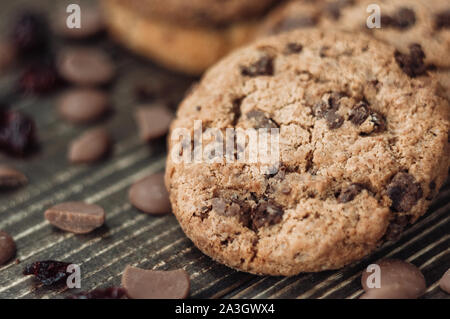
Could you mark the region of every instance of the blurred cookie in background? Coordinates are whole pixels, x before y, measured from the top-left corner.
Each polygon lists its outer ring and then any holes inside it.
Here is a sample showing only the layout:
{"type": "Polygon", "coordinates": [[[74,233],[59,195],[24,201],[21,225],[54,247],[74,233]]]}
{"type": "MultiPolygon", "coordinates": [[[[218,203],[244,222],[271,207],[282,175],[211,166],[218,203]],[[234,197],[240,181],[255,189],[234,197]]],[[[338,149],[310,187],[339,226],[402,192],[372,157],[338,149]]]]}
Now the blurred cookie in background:
{"type": "Polygon", "coordinates": [[[102,3],[108,28],[117,39],[132,50],[142,55],[150,58],[167,67],[184,73],[196,75],[201,73],[207,68],[231,50],[249,41],[258,27],[260,21],[266,13],[284,0],[246,0],[215,1],[199,0],[188,1],[178,0],[126,0],[103,0],[102,3]]]}

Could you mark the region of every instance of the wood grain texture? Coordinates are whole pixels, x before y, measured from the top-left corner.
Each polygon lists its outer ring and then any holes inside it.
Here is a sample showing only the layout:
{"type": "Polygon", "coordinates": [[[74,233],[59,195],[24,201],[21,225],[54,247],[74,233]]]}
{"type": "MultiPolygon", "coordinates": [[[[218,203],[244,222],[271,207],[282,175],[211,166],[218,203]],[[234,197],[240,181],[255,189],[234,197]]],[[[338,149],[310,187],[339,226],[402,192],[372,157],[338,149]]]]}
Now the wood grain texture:
{"type": "MultiPolygon", "coordinates": [[[[134,91],[137,83],[153,83],[162,81],[170,87],[168,95],[174,104],[182,98],[185,91],[194,80],[161,69],[119,48],[108,39],[84,43],[101,47],[111,55],[117,65],[119,77],[108,89],[112,95],[114,112],[102,122],[111,130],[115,143],[112,157],[98,164],[87,166],[70,166],[66,158],[68,142],[88,127],[68,125],[58,119],[54,104],[57,94],[45,97],[20,96],[9,101],[13,107],[33,116],[37,123],[42,150],[27,161],[0,156],[0,162],[11,164],[25,173],[30,181],[28,186],[19,190],[0,194],[0,228],[11,234],[17,242],[19,264],[12,262],[0,268],[0,298],[62,298],[78,291],[59,288],[48,288],[37,285],[33,278],[21,276],[25,265],[38,260],[53,259],[81,264],[83,290],[119,285],[124,267],[129,264],[148,269],[170,270],[182,267],[189,273],[192,281],[191,298],[357,298],[361,294],[360,275],[367,265],[383,257],[393,257],[408,260],[422,269],[429,288],[423,298],[450,298],[435,284],[450,265],[450,183],[444,186],[427,214],[405,232],[398,242],[385,244],[373,254],[361,261],[338,271],[329,271],[292,277],[261,277],[235,271],[216,263],[196,249],[184,235],[173,215],[156,217],[140,213],[130,205],[127,199],[128,188],[135,181],[149,173],[163,171],[165,161],[165,142],[163,138],[146,146],[140,141],[133,117],[133,111],[138,102],[134,91]],[[80,200],[100,205],[106,210],[106,224],[88,235],[73,235],[54,228],[45,221],[43,215],[46,208],[66,200],[80,200]]],[[[53,0],[33,1],[0,1],[0,13],[6,19],[0,19],[0,33],[5,33],[11,13],[31,3],[43,10],[52,10],[53,0]]],[[[0,78],[0,91],[9,92],[18,69],[0,78]]],[[[66,44],[57,39],[53,45],[57,48],[66,44]]]]}

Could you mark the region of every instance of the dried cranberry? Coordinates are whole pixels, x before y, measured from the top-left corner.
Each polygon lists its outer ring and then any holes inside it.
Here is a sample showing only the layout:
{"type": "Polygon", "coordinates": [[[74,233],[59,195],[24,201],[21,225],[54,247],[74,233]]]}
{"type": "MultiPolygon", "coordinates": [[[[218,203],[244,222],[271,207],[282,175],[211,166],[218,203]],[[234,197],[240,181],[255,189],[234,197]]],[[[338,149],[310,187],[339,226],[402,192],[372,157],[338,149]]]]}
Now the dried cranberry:
{"type": "Polygon", "coordinates": [[[47,261],[39,261],[27,266],[26,267],[23,272],[24,275],[34,275],[43,285],[47,286],[56,284],[61,282],[67,278],[71,274],[67,272],[67,268],[71,263],[56,261],[49,260],[47,261]]]}
{"type": "Polygon", "coordinates": [[[34,12],[24,12],[19,15],[13,25],[11,33],[11,39],[16,48],[19,53],[25,53],[39,49],[45,46],[47,42],[48,29],[46,20],[43,16],[34,12]]]}
{"type": "Polygon", "coordinates": [[[121,299],[126,297],[127,296],[126,291],[124,288],[118,287],[111,287],[103,289],[99,288],[89,292],[83,292],[67,298],[68,299],[121,299]]]}
{"type": "Polygon", "coordinates": [[[22,91],[26,93],[41,94],[48,93],[57,87],[60,83],[59,79],[58,74],[54,65],[50,62],[45,62],[40,64],[36,63],[32,64],[24,71],[19,79],[19,86],[22,91]]]}
{"type": "Polygon", "coordinates": [[[13,155],[23,156],[36,148],[37,144],[37,140],[35,131],[35,125],[33,120],[27,116],[17,111],[0,111],[0,149],[5,151],[13,155]]]}

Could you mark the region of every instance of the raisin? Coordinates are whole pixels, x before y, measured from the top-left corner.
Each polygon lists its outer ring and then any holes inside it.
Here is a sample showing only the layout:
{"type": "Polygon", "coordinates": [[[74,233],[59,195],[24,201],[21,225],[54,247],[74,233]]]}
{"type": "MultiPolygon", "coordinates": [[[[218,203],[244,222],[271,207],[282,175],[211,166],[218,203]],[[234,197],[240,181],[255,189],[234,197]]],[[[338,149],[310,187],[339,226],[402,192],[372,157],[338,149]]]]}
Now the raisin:
{"type": "Polygon", "coordinates": [[[13,25],[11,32],[11,38],[12,42],[19,53],[26,53],[37,50],[43,48],[47,44],[48,28],[47,23],[44,17],[38,13],[32,12],[24,12],[19,15],[13,25]]]}
{"type": "Polygon", "coordinates": [[[101,288],[93,290],[89,292],[82,292],[72,296],[65,298],[68,299],[123,299],[127,297],[127,294],[125,289],[120,287],[110,287],[108,288],[101,289],[103,288],[101,288]]]}
{"type": "Polygon", "coordinates": [[[361,191],[363,187],[361,185],[357,184],[353,184],[342,190],[337,199],[339,203],[344,203],[352,201],[361,191]]]}
{"type": "Polygon", "coordinates": [[[252,123],[254,128],[277,128],[278,126],[273,120],[265,116],[264,112],[257,110],[252,110],[247,113],[246,112],[246,116],[252,123]]]}
{"type": "Polygon", "coordinates": [[[446,29],[450,28],[450,9],[447,10],[442,12],[441,12],[435,15],[435,28],[438,29],[442,29],[446,28],[446,29]]]}
{"type": "Polygon", "coordinates": [[[69,273],[67,272],[67,268],[71,263],[49,260],[45,261],[39,261],[25,267],[23,274],[26,275],[34,275],[43,285],[47,286],[56,284],[60,283],[68,277],[69,273]]]}
{"type": "Polygon", "coordinates": [[[256,208],[252,210],[250,214],[251,222],[251,229],[256,230],[262,227],[274,225],[280,222],[284,213],[283,209],[278,205],[271,201],[261,200],[256,208]]]}
{"type": "Polygon", "coordinates": [[[274,72],[273,63],[273,58],[269,56],[265,55],[258,60],[252,64],[248,66],[241,66],[241,74],[244,76],[248,76],[253,77],[266,75],[268,76],[272,76],[274,72]]]}
{"type": "Polygon", "coordinates": [[[36,63],[29,66],[23,73],[19,79],[19,87],[22,91],[26,93],[39,94],[43,94],[48,93],[58,87],[59,83],[59,77],[55,67],[51,62],[46,62],[40,64],[36,63]]]}
{"type": "Polygon", "coordinates": [[[287,55],[291,54],[300,53],[303,49],[303,45],[298,43],[292,42],[291,42],[287,44],[283,52],[283,53],[287,55]]]}
{"type": "Polygon", "coordinates": [[[425,74],[427,72],[427,68],[424,62],[425,55],[420,44],[413,44],[409,46],[410,54],[404,54],[396,50],[394,56],[396,61],[399,66],[403,71],[405,73],[410,77],[414,77],[425,74]]]}
{"type": "Polygon", "coordinates": [[[9,153],[12,155],[21,156],[27,155],[27,154],[35,149],[37,145],[37,140],[35,131],[35,125],[33,120],[27,116],[17,111],[0,111],[0,149],[9,153]]]}
{"type": "Polygon", "coordinates": [[[390,183],[387,187],[387,194],[392,201],[391,209],[396,212],[406,212],[410,210],[417,202],[422,196],[423,192],[420,184],[416,182],[414,176],[404,172],[398,172],[394,177],[390,183]]]}

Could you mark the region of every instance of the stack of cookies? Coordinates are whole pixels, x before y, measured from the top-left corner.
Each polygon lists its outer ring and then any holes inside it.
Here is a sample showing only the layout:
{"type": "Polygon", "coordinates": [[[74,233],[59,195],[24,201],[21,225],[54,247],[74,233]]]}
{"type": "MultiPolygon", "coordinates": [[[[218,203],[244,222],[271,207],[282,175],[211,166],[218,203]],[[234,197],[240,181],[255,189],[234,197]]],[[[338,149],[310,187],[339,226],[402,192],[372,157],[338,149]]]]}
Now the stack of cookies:
{"type": "MultiPolygon", "coordinates": [[[[143,17],[158,12],[161,20],[146,19],[148,52],[164,63],[181,70],[191,61],[190,71],[199,71],[226,51],[222,49],[201,51],[211,53],[209,60],[201,53],[179,55],[174,46],[203,50],[197,41],[186,35],[201,27],[190,25],[194,20],[203,25],[204,34],[226,34],[227,50],[241,43],[245,36],[230,37],[230,30],[240,30],[245,35],[250,28],[256,41],[231,53],[207,71],[181,104],[172,125],[166,171],[166,180],[173,211],[187,236],[208,256],[233,268],[257,274],[289,275],[339,268],[365,257],[386,241],[395,240],[409,224],[416,222],[425,212],[447,178],[450,161],[450,117],[448,77],[450,58],[449,4],[444,1],[379,0],[375,3],[381,10],[381,29],[367,27],[369,0],[295,1],[276,8],[254,29],[253,18],[262,15],[278,1],[189,1],[180,17],[172,10],[177,0],[167,1],[163,11],[157,0],[141,2],[143,17]],[[240,130],[262,129],[278,132],[279,162],[268,170],[259,162],[238,161],[238,153],[248,154],[255,150],[249,138],[236,143],[236,151],[220,159],[220,148],[199,159],[196,152],[186,154],[186,146],[202,144],[203,150],[224,140],[206,134],[211,128],[224,134],[229,129],[240,130]],[[193,133],[187,140],[181,141],[174,137],[181,131],[193,133]],[[212,23],[219,23],[220,29],[211,28],[212,23]],[[170,45],[173,50],[172,54],[165,51],[170,45]]],[[[118,20],[144,24],[137,16],[135,1],[110,0],[109,9],[118,20]]],[[[128,31],[129,45],[140,47],[136,38],[144,35],[146,28],[135,35],[128,31]]],[[[205,40],[204,44],[215,49],[217,42],[205,40]]],[[[121,33],[114,22],[116,35],[121,33]]]]}

